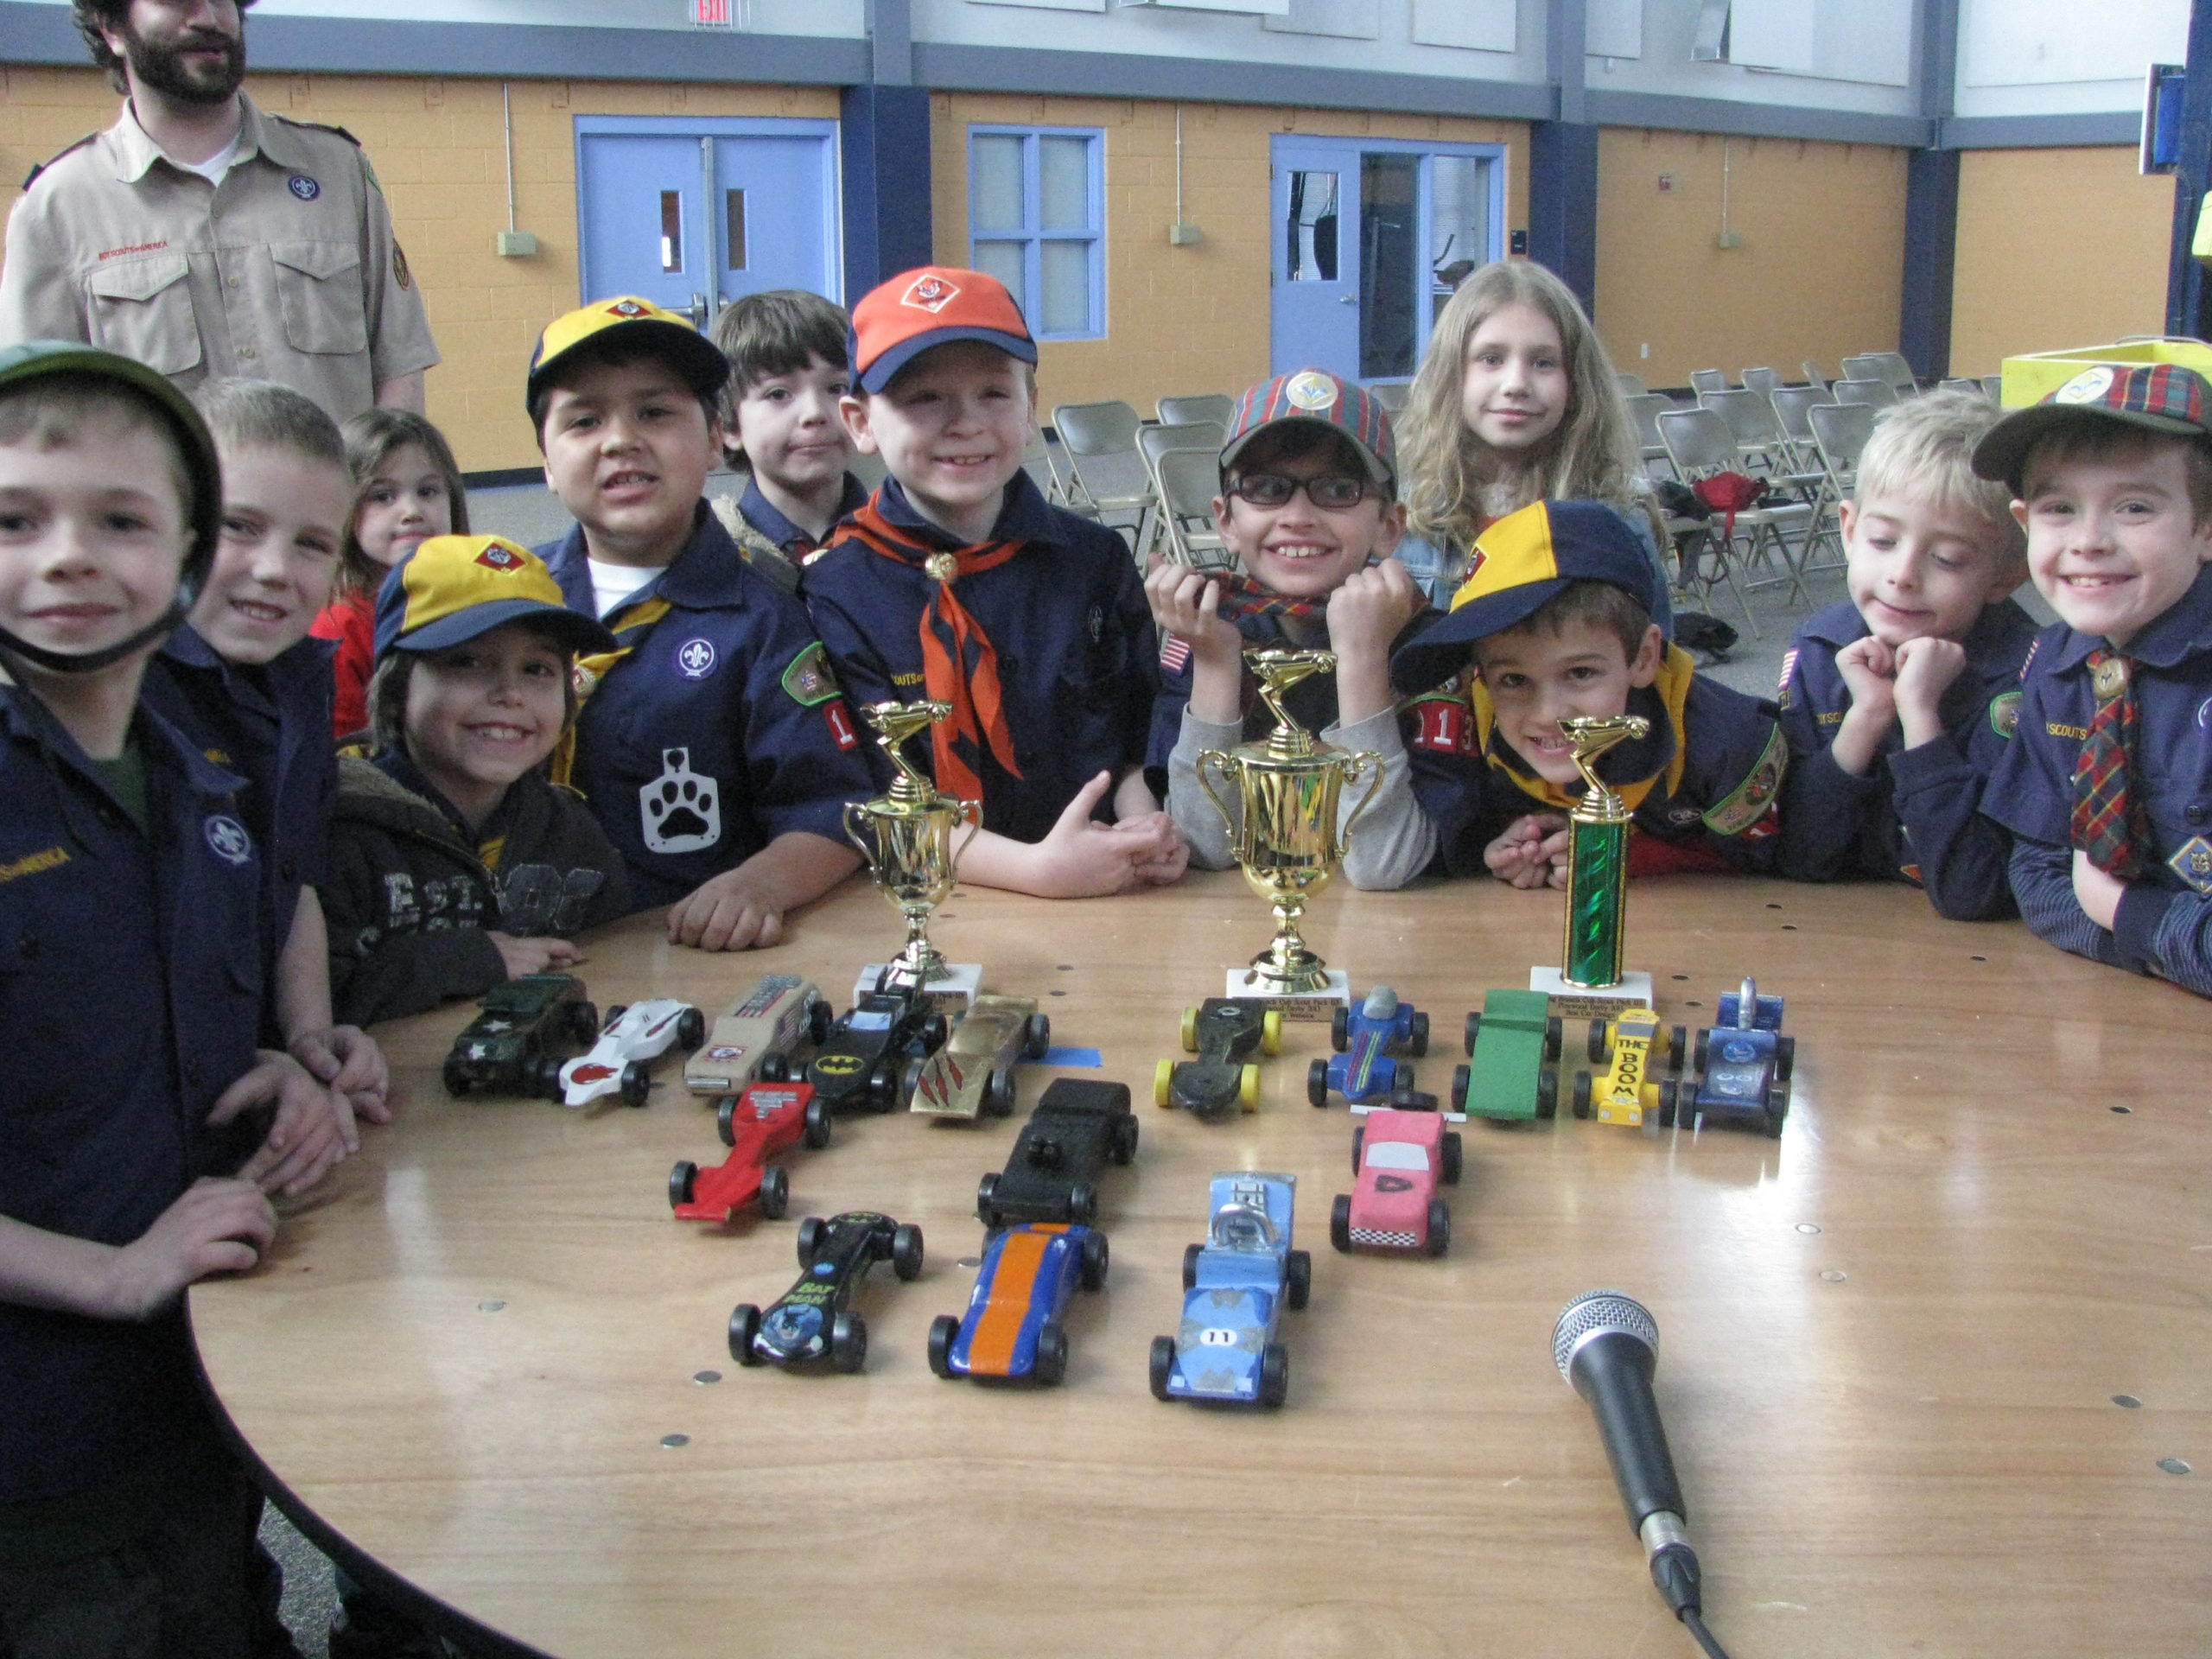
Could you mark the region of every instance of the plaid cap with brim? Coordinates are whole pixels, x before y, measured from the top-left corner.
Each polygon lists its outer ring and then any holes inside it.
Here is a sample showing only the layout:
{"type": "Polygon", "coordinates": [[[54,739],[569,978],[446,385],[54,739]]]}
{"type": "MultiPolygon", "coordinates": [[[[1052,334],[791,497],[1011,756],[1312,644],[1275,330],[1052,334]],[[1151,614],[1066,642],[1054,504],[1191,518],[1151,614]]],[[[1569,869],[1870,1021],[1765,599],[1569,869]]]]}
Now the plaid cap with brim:
{"type": "Polygon", "coordinates": [[[612,651],[618,645],[614,635],[595,619],[568,607],[563,592],[544,563],[532,553],[505,538],[486,535],[448,535],[429,538],[388,575],[379,594],[375,617],[374,645],[378,658],[392,649],[429,652],[459,645],[512,621],[527,621],[549,632],[570,651],[612,651]]]}
{"type": "Polygon", "coordinates": [[[729,374],[729,364],[719,347],[698,332],[689,318],[634,296],[621,296],[593,302],[557,317],[544,328],[534,349],[526,380],[525,408],[534,412],[560,368],[580,353],[589,354],[613,350],[659,359],[667,363],[699,395],[719,401],[729,374]]]}
{"type": "Polygon", "coordinates": [[[1262,431],[1292,423],[1337,432],[1351,444],[1374,482],[1387,486],[1395,485],[1395,442],[1389,418],[1382,406],[1364,388],[1323,371],[1310,369],[1277,377],[1244,392],[1234,410],[1219,461],[1225,475],[1239,454],[1262,431]]]}
{"type": "Polygon", "coordinates": [[[959,340],[979,340],[1033,366],[1038,360],[1038,350],[1019,306],[1002,283],[982,272],[960,268],[929,266],[902,272],[872,289],[853,308],[848,355],[860,391],[880,393],[904,366],[931,347],[959,340]]]}
{"type": "Polygon", "coordinates": [[[2123,366],[2101,364],[2084,370],[2034,405],[2014,411],[1995,423],[1975,447],[1971,461],[1977,476],[2005,483],[2017,496],[2022,489],[2024,464],[2035,444],[2059,428],[2098,421],[2115,422],[2160,435],[2184,438],[2212,438],[2212,385],[2197,372],[2175,365],[2123,366]]]}
{"type": "Polygon", "coordinates": [[[1656,571],[1642,543],[1622,514],[1607,505],[1589,501],[1540,501],[1497,519],[1476,540],[1467,575],[1453,597],[1449,613],[1392,656],[1392,682],[1402,693],[1414,694],[1431,689],[1465,668],[1472,643],[1517,626],[1573,581],[1599,581],[1624,589],[1648,613],[1656,607],[1656,571]]]}
{"type": "Polygon", "coordinates": [[[219,454],[213,437],[192,401],[161,372],[141,362],[74,341],[32,340],[0,348],[0,390],[54,375],[82,375],[114,382],[136,395],[161,416],[180,444],[192,494],[186,518],[193,540],[182,569],[192,593],[196,594],[214,557],[222,521],[222,491],[219,454]]]}

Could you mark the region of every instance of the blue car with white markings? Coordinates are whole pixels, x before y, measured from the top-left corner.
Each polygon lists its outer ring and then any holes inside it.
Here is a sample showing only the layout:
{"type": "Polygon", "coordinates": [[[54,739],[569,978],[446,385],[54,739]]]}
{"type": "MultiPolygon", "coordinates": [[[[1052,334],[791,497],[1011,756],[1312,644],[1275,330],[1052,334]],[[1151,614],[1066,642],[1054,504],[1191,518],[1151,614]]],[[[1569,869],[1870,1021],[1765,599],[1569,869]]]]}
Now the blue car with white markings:
{"type": "Polygon", "coordinates": [[[941,1316],[932,1323],[927,1355],[933,1372],[948,1379],[960,1376],[1057,1385],[1065,1375],[1068,1353],[1062,1319],[1076,1288],[1102,1289],[1109,1262],[1106,1235],[1084,1224],[1023,1222],[993,1235],[987,1244],[965,1317],[941,1316]]]}
{"type": "Polygon", "coordinates": [[[1184,1265],[1185,1304],[1177,1335],[1155,1338],[1150,1353],[1150,1386],[1156,1397],[1278,1408],[1287,1398],[1288,1357],[1277,1335],[1282,1307],[1303,1308],[1310,1294],[1311,1260],[1307,1252],[1292,1248],[1295,1176],[1257,1172],[1227,1172],[1213,1176],[1210,1189],[1212,1218],[1207,1242],[1187,1247],[1184,1265]]]}
{"type": "Polygon", "coordinates": [[[1415,1077],[1414,1067],[1400,1056],[1423,1056],[1428,1048],[1428,1016],[1402,1002],[1391,987],[1378,987],[1370,991],[1357,1009],[1339,1007],[1332,1016],[1332,1058],[1313,1060],[1309,1067],[1308,1092],[1312,1105],[1325,1108],[1332,1092],[1343,1096],[1357,1111],[1376,1104],[1406,1106],[1414,1104],[1415,1077]]]}
{"type": "Polygon", "coordinates": [[[1779,1137],[1789,1109],[1789,1082],[1794,1071],[1795,1038],[1781,1033],[1784,998],[1758,995],[1754,982],[1746,977],[1738,990],[1719,997],[1717,1023],[1697,1033],[1688,1076],[1662,1084],[1661,1127],[1672,1127],[1679,1119],[1695,1128],[1710,1122],[1735,1123],[1779,1137]]]}

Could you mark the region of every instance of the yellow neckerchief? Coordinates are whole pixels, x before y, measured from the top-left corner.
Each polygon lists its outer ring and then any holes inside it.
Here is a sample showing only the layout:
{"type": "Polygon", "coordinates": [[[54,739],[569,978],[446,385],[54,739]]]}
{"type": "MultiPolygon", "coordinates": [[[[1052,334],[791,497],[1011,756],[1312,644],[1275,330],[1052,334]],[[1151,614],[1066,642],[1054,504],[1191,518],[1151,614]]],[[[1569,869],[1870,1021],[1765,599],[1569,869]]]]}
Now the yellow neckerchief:
{"type": "MultiPolygon", "coordinates": [[[[654,596],[631,602],[606,621],[619,642],[613,651],[579,655],[575,660],[572,675],[577,715],[612,669],[645,642],[654,626],[673,609],[668,601],[654,596]]],[[[577,721],[572,718],[551,758],[549,773],[555,785],[569,789],[574,768],[577,721]]]]}
{"type": "MultiPolygon", "coordinates": [[[[1631,812],[1637,809],[1662,777],[1668,795],[1678,791],[1686,764],[1687,749],[1684,708],[1694,671],[1694,659],[1681,647],[1669,645],[1652,688],[1663,703],[1675,737],[1673,755],[1662,772],[1639,780],[1611,785],[1631,812]]],[[[1582,791],[1570,791],[1540,777],[1512,768],[1490,750],[1495,713],[1486,685],[1478,677],[1470,696],[1476,723],[1478,747],[1491,766],[1505,772],[1520,789],[1558,810],[1567,811],[1580,801],[1582,791]]]]}

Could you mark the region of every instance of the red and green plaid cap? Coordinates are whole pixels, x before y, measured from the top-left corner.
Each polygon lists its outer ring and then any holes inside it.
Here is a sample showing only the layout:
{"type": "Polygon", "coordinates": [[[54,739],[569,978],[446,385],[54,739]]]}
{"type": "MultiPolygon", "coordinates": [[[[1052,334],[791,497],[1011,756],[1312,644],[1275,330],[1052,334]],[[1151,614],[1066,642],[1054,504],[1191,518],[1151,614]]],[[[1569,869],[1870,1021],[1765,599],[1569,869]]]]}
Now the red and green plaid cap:
{"type": "Polygon", "coordinates": [[[1389,419],[1382,406],[1363,388],[1323,371],[1309,369],[1275,378],[1245,392],[1236,404],[1219,461],[1225,474],[1244,446],[1261,430],[1284,422],[1299,422],[1332,429],[1351,441],[1376,484],[1395,486],[1395,446],[1389,419]]]}
{"type": "Polygon", "coordinates": [[[2115,421],[2162,435],[2187,439],[2212,439],[2212,385],[2199,372],[2177,365],[2126,366],[2100,364],[2082,372],[2035,405],[2012,412],[1993,426],[1975,448],[1972,463],[1978,476],[2004,481],[2018,495],[2022,486],[2024,465],[2035,444],[2058,428],[2091,420],[2115,421]]]}

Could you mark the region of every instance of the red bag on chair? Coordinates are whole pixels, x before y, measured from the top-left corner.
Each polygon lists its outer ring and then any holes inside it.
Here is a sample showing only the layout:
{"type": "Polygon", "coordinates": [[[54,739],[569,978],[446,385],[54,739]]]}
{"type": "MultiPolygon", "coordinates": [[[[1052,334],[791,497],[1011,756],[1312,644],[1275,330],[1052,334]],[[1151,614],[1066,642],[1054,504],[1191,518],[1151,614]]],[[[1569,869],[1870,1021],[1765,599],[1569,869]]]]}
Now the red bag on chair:
{"type": "Polygon", "coordinates": [[[1724,513],[1724,539],[1732,537],[1734,517],[1739,510],[1758,506],[1766,495],[1766,486],[1762,481],[1739,473],[1724,472],[1695,480],[1693,487],[1699,499],[1711,510],[1724,513]]]}

